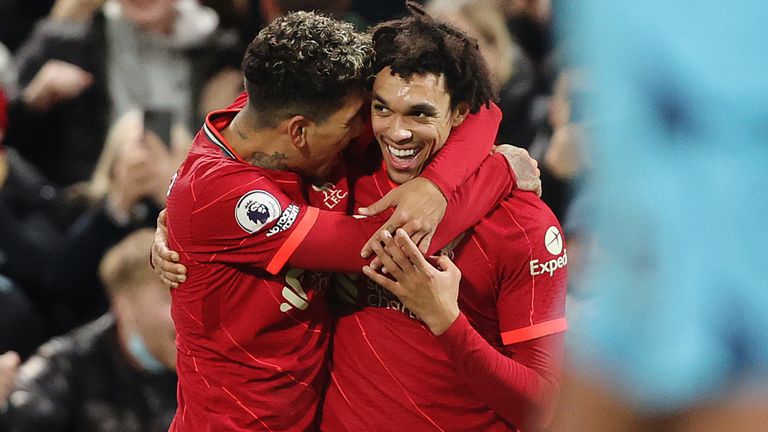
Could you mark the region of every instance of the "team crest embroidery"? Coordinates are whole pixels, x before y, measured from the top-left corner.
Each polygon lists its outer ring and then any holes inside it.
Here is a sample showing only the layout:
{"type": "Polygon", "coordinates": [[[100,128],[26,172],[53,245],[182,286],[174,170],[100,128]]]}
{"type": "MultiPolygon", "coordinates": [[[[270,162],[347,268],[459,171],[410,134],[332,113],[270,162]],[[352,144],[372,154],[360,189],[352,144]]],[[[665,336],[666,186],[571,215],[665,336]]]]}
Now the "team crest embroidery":
{"type": "Polygon", "coordinates": [[[235,214],[236,221],[243,230],[251,234],[256,232],[266,225],[278,218],[282,211],[279,201],[274,196],[267,192],[262,190],[255,190],[247,193],[242,196],[236,205],[235,214]]]}

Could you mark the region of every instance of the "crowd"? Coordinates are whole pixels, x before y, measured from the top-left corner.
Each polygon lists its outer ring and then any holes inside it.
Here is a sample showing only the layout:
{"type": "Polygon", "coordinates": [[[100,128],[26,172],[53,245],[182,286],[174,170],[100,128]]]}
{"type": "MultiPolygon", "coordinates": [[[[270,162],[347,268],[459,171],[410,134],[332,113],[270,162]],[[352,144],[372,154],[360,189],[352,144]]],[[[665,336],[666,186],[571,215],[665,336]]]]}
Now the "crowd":
{"type": "MultiPolygon", "coordinates": [[[[158,211],[164,207],[168,186],[206,113],[227,106],[244,90],[240,64],[245,46],[265,23],[294,10],[320,10],[365,32],[369,25],[407,13],[404,3],[349,1],[218,1],[60,0],[30,3],[3,1],[0,46],[0,253],[1,298],[0,352],[2,356],[3,423],[13,430],[73,430],[92,423],[99,430],[160,430],[167,428],[175,408],[175,386],[169,385],[175,364],[166,354],[174,348],[166,330],[146,331],[149,325],[163,327],[170,316],[160,293],[146,274],[148,226],[153,228],[158,211]],[[116,386],[137,397],[115,398],[109,386],[116,386]],[[158,113],[164,121],[154,122],[149,115],[158,113]],[[134,289],[145,294],[128,295],[134,289]]],[[[489,66],[504,118],[495,141],[528,147],[547,120],[546,108],[551,86],[551,15],[533,2],[453,2],[426,2],[429,13],[453,23],[478,41],[489,66]]]]}
{"type": "MultiPolygon", "coordinates": [[[[423,0],[417,13],[400,0],[9,0],[0,2],[0,431],[158,431],[218,427],[246,430],[256,426],[332,430],[391,430],[407,425],[416,430],[692,430],[707,421],[707,408],[730,402],[719,418],[738,412],[745,431],[760,423],[766,363],[760,305],[767,299],[731,277],[738,305],[746,312],[737,320],[712,326],[713,307],[689,302],[685,296],[710,296],[689,273],[708,264],[696,261],[681,280],[682,294],[668,282],[672,271],[655,260],[684,244],[683,223],[652,219],[668,230],[657,234],[637,218],[659,210],[649,203],[639,212],[629,196],[650,200],[642,185],[614,180],[634,169],[637,178],[658,185],[656,159],[696,161],[702,171],[714,165],[694,155],[651,146],[667,140],[682,147],[703,141],[715,149],[722,130],[710,130],[711,144],[700,137],[697,119],[715,124],[712,114],[687,108],[715,94],[689,84],[703,77],[682,67],[687,51],[657,49],[627,37],[626,44],[668,63],[671,78],[648,72],[610,38],[626,30],[604,22],[603,3],[586,13],[548,0],[423,0]],[[262,28],[279,36],[330,38],[324,33],[279,33],[280,18],[311,10],[352,25],[329,30],[373,37],[372,65],[349,60],[372,75],[329,84],[313,96],[311,80],[286,86],[279,73],[298,81],[308,76],[259,59],[278,55],[253,40],[262,28]],[[183,240],[199,214],[168,195],[194,182],[192,156],[205,144],[236,160],[270,170],[297,172],[306,178],[344,178],[300,189],[303,179],[278,175],[268,194],[234,196],[238,227],[250,234],[271,223],[266,244],[250,245],[226,229],[218,212],[194,226],[194,239],[183,240]],[[441,230],[403,220],[405,231],[379,232],[367,248],[377,258],[362,271],[357,232],[366,239],[374,230],[341,214],[376,208],[411,178],[432,180],[431,186],[396,195],[426,208],[443,199],[441,230]],[[214,292],[239,279],[270,286],[281,314],[254,320],[262,326],[240,328],[244,311],[257,312],[268,299],[232,297],[230,316],[209,322],[214,292]],[[428,36],[392,19],[423,13],[451,26],[439,40],[468,36],[456,75],[452,68],[423,58],[451,55],[453,46],[426,43],[421,59],[408,58],[428,36]],[[447,94],[451,127],[421,132],[429,121],[406,127],[397,119],[415,116],[404,101],[422,97],[438,108],[447,94]],[[540,202],[513,156],[484,159],[492,143],[524,147],[540,168],[540,202]],[[409,147],[397,148],[397,127],[440,143],[416,165],[403,162],[409,147]],[[275,363],[278,371],[311,390],[310,397],[248,367],[255,352],[275,363]],[[629,103],[621,79],[635,79],[662,119],[660,126],[629,103]],[[233,238],[261,253],[274,247],[275,257],[248,267],[242,251],[226,258],[233,238]],[[680,326],[687,349],[665,350],[657,340],[662,323],[680,326]],[[564,344],[570,349],[563,403],[580,409],[554,411],[564,344]],[[312,147],[333,140],[350,144],[346,171],[325,169],[340,149],[312,147]],[[460,79],[471,70],[465,87],[413,79],[431,73],[460,79]],[[631,298],[659,311],[658,327],[648,328],[631,298]],[[572,276],[568,285],[571,344],[564,340],[566,271],[572,276]],[[285,396],[278,403],[243,390],[253,380],[268,394],[285,396]],[[635,117],[606,124],[613,102],[635,117]],[[311,303],[315,292],[334,287],[329,306],[311,303]],[[264,113],[276,118],[308,117],[280,130],[264,113]],[[228,415],[232,401],[266,410],[228,415]],[[634,122],[666,132],[645,141],[634,122]],[[153,235],[158,213],[168,205],[170,222],[153,235]],[[600,272],[607,252],[621,251],[610,263],[616,273],[600,272]],[[464,66],[474,49],[483,57],[481,69],[464,66]],[[202,258],[223,261],[227,270],[197,266],[202,258]],[[270,415],[285,409],[281,404],[295,404],[288,421],[270,415]],[[453,258],[426,262],[416,249],[453,258]],[[640,355],[618,339],[635,340],[646,350],[640,355]],[[270,149],[248,146],[245,136],[270,143],[270,149]],[[360,136],[381,142],[364,149],[354,140],[360,136]],[[527,247],[528,236],[540,235],[549,243],[527,247]],[[635,297],[640,280],[657,287],[635,297]],[[651,156],[634,151],[630,143],[655,149],[651,156]],[[323,209],[311,224],[307,204],[323,209]],[[603,32],[577,30],[601,21],[603,32]],[[639,250],[621,244],[620,228],[639,250]],[[325,227],[327,236],[312,235],[312,224],[325,227]],[[339,115],[346,115],[342,131],[332,129],[339,115]],[[298,369],[286,359],[294,355],[305,360],[298,369]],[[670,298],[680,304],[682,313],[665,306],[670,298]],[[216,414],[201,415],[201,406],[215,407],[216,414]],[[225,390],[222,394],[205,393],[213,384],[225,390]],[[432,289],[429,302],[417,282],[432,289]],[[555,256],[552,261],[536,260],[538,253],[555,256]],[[694,361],[696,354],[720,360],[694,361]],[[677,241],[648,241],[662,235],[677,241]],[[521,292],[532,296],[522,308],[521,292]],[[526,292],[525,277],[537,287],[526,292]],[[513,246],[495,247],[498,238],[513,246]]],[[[743,172],[757,173],[766,153],[751,147],[750,122],[764,120],[744,92],[734,109],[753,108],[754,119],[734,121],[745,147],[734,155],[712,152],[743,172]]],[[[716,196],[705,205],[687,206],[680,212],[715,231],[729,219],[759,225],[759,221],[730,214],[719,215],[719,226],[698,217],[721,205],[716,196]]],[[[686,173],[666,179],[675,188],[663,201],[671,207],[685,197],[686,173]]],[[[733,267],[766,282],[758,252],[733,267]]],[[[715,193],[743,186],[697,177],[715,193]]],[[[649,27],[686,47],[688,33],[649,27]]],[[[319,64],[310,49],[289,47],[307,58],[306,73],[319,64]]],[[[400,212],[390,218],[369,219],[389,227],[400,212]]],[[[723,243],[695,243],[702,249],[720,248],[723,243]]],[[[734,13],[733,20],[749,22],[749,14],[734,13]]],[[[186,198],[204,200],[193,187],[186,198]]],[[[328,70],[356,74],[331,63],[328,70]]],[[[727,268],[712,279],[729,280],[727,268]]],[[[424,104],[418,115],[435,116],[424,104]]]]}

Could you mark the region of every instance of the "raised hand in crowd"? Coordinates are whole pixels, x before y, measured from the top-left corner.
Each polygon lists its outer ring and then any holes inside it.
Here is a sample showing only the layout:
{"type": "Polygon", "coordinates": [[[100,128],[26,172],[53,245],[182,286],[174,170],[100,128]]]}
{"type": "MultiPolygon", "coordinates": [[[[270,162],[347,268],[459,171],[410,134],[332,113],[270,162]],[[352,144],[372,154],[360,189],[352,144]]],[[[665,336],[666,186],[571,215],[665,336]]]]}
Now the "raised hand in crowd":
{"type": "Polygon", "coordinates": [[[94,79],[92,74],[73,64],[58,60],[48,60],[24,89],[22,95],[25,104],[32,110],[38,112],[47,112],[58,104],[75,98],[94,83],[94,79]]]}
{"type": "Polygon", "coordinates": [[[11,390],[16,372],[20,364],[20,359],[18,354],[12,351],[10,351],[0,355],[0,409],[5,406],[5,401],[11,390]]]}
{"type": "Polygon", "coordinates": [[[56,0],[50,12],[49,16],[57,20],[77,22],[87,22],[93,15],[105,2],[105,0],[56,0]]]}

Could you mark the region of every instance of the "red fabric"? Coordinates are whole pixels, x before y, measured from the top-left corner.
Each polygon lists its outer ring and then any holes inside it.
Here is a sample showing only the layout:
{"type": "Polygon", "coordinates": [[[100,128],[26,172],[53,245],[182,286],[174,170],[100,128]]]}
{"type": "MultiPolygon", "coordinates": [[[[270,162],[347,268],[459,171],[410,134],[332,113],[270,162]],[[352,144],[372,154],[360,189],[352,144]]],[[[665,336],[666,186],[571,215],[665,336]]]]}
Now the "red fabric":
{"type": "Polygon", "coordinates": [[[494,143],[502,116],[501,110],[495,104],[491,103],[490,108],[482,107],[480,111],[476,114],[468,116],[462,124],[452,130],[449,139],[445,145],[420,175],[436,184],[446,197],[451,196],[454,192],[477,168],[490,152],[494,143]]]}
{"type": "MultiPolygon", "coordinates": [[[[381,227],[391,213],[385,213],[372,218],[353,219],[349,216],[336,213],[321,211],[314,227],[304,239],[289,260],[291,266],[307,269],[320,269],[328,271],[359,273],[363,265],[369,262],[358,255],[363,244],[381,227]],[[321,254],[316,251],[329,249],[331,244],[333,253],[321,254]]],[[[438,227],[430,247],[430,253],[434,253],[449,243],[455,237],[475,224],[504,197],[511,193],[513,175],[505,158],[501,155],[494,155],[486,158],[479,169],[450,197],[445,217],[438,227]]],[[[379,190],[391,190],[386,171],[380,170],[369,180],[379,190]]]]}
{"type": "MultiPolygon", "coordinates": [[[[339,299],[332,354],[332,379],[324,402],[321,429],[328,431],[395,430],[406,428],[410,431],[459,430],[509,431],[525,425],[540,426],[550,417],[562,349],[562,334],[554,334],[505,346],[502,340],[503,333],[532,327],[564,317],[567,266],[559,267],[552,272],[541,272],[530,264],[560,259],[567,254],[564,243],[561,251],[549,245],[555,255],[547,249],[545,238],[552,227],[561,230],[552,212],[532,193],[516,192],[468,233],[453,250],[454,261],[463,273],[458,299],[460,308],[470,323],[459,321],[442,338],[437,338],[392,294],[361,276],[338,276],[335,291],[339,299]]],[[[381,181],[360,182],[355,185],[355,205],[368,205],[388,192],[381,181]]]]}
{"type": "MultiPolygon", "coordinates": [[[[277,253],[298,231],[311,211],[304,199],[304,186],[299,177],[292,173],[263,170],[226,156],[227,147],[215,142],[216,136],[203,130],[198,135],[172,186],[168,202],[169,245],[180,253],[182,263],[187,266],[189,280],[172,291],[172,313],[177,333],[178,410],[171,431],[227,430],[313,430],[320,395],[325,385],[326,351],[331,328],[325,293],[329,277],[319,273],[287,268],[273,276],[262,269],[282,258],[277,253]],[[265,212],[268,222],[252,233],[247,232],[236,218],[243,198],[273,206],[265,212]]],[[[222,128],[231,114],[210,117],[208,124],[222,128]]]]}
{"type": "Polygon", "coordinates": [[[446,332],[437,338],[449,358],[458,367],[458,374],[478,398],[485,402],[502,418],[524,430],[539,430],[545,428],[551,420],[554,413],[554,403],[557,393],[564,346],[564,333],[558,333],[515,344],[504,348],[500,352],[488,343],[469,323],[466,316],[462,314],[446,332]]]}

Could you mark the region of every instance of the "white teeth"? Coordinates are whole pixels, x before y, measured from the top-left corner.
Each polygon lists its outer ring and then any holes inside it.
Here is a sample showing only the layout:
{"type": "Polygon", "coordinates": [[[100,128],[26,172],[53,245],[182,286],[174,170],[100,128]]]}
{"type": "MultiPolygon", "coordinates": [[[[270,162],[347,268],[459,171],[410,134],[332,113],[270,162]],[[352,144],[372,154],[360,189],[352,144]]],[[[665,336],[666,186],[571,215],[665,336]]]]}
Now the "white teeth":
{"type": "Polygon", "coordinates": [[[400,150],[402,149],[397,149],[391,146],[387,146],[390,153],[393,155],[397,157],[404,158],[411,157],[415,156],[418,152],[419,151],[415,148],[407,149],[400,150]]]}

